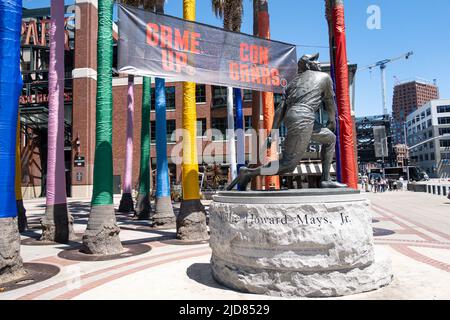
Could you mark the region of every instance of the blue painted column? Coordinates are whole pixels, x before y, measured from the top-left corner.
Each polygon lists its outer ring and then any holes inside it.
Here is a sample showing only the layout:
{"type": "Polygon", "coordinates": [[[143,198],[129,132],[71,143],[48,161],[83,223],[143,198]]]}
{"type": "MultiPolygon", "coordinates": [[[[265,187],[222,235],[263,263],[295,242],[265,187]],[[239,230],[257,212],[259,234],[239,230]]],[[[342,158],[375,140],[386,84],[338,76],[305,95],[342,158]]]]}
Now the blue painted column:
{"type": "Polygon", "coordinates": [[[167,148],[167,137],[166,114],[166,103],[165,80],[161,78],[156,78],[155,83],[155,101],[156,123],[156,150],[157,158],[156,181],[156,205],[155,214],[152,218],[154,223],[159,226],[175,225],[176,222],[171,200],[170,183],[168,167],[167,148]]]}
{"type": "MultiPolygon", "coordinates": [[[[245,165],[245,141],[244,122],[242,94],[242,90],[234,87],[234,94],[235,114],[235,126],[237,141],[237,146],[236,151],[237,155],[236,160],[237,158],[237,173],[239,173],[240,168],[245,165]]],[[[238,190],[241,190],[239,184],[238,186],[238,190]]]]}
{"type": "Polygon", "coordinates": [[[17,216],[17,209],[15,195],[15,168],[16,146],[16,133],[18,112],[19,96],[23,86],[20,68],[21,21],[22,17],[22,0],[2,0],[0,3],[0,165],[2,169],[0,172],[0,201],[1,205],[0,214],[0,218],[12,218],[17,216]]]}

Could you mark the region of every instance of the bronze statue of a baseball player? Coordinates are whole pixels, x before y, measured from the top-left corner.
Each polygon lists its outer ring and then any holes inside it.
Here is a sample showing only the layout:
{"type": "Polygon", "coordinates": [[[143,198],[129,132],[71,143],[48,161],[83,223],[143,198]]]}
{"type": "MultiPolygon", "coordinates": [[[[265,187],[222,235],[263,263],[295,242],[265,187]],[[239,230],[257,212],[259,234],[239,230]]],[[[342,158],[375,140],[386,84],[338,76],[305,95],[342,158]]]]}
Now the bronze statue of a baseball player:
{"type": "MultiPolygon", "coordinates": [[[[237,183],[243,191],[254,176],[265,175],[281,175],[293,172],[300,162],[308,147],[311,140],[322,145],[321,157],[323,170],[322,175],[321,188],[344,188],[348,186],[331,180],[330,171],[335,150],[336,138],[334,133],[336,126],[335,114],[336,110],[332,78],[326,73],[321,71],[321,67],[318,61],[319,54],[305,55],[298,61],[298,75],[289,83],[282,101],[276,111],[272,130],[279,130],[282,120],[287,129],[287,133],[284,143],[284,148],[281,159],[254,169],[242,167],[237,178],[226,189],[231,191],[237,183]],[[315,125],[315,115],[323,103],[329,119],[326,128],[315,125]],[[274,173],[272,169],[278,165],[278,170],[274,173]]],[[[271,144],[270,136],[267,145],[271,144]]]]}

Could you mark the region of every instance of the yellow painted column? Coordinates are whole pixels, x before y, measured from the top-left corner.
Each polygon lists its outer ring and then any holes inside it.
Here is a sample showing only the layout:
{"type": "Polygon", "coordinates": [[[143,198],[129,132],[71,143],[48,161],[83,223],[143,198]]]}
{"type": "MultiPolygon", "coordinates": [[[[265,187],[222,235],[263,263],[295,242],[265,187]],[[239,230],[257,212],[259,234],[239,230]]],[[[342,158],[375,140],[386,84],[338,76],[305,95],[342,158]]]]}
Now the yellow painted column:
{"type": "Polygon", "coordinates": [[[22,178],[21,166],[20,149],[20,115],[18,118],[16,133],[16,149],[15,170],[15,189],[16,201],[18,200],[22,200],[21,180],[22,178]]]}
{"type": "MultiPolygon", "coordinates": [[[[183,137],[183,152],[182,175],[183,200],[195,200],[200,199],[200,195],[198,175],[197,142],[196,139],[196,122],[197,118],[196,109],[196,87],[195,83],[185,82],[183,85],[183,113],[182,117],[183,137]]],[[[183,0],[183,18],[194,22],[196,18],[196,0],[183,0]]]]}

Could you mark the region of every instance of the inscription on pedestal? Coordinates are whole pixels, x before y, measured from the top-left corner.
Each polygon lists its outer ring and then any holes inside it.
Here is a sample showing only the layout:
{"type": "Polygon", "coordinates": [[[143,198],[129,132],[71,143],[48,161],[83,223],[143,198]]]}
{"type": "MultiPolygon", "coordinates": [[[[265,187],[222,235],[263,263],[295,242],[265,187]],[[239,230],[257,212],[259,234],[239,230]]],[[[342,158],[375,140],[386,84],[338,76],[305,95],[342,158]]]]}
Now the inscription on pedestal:
{"type": "Polygon", "coordinates": [[[293,216],[285,214],[281,217],[267,216],[259,216],[252,214],[246,214],[242,216],[230,213],[221,212],[217,214],[221,221],[233,224],[242,223],[248,224],[287,225],[293,226],[297,225],[306,226],[316,226],[320,227],[326,224],[337,224],[344,225],[352,222],[350,216],[343,213],[336,214],[332,214],[325,216],[320,216],[316,215],[312,216],[307,214],[293,216]]]}

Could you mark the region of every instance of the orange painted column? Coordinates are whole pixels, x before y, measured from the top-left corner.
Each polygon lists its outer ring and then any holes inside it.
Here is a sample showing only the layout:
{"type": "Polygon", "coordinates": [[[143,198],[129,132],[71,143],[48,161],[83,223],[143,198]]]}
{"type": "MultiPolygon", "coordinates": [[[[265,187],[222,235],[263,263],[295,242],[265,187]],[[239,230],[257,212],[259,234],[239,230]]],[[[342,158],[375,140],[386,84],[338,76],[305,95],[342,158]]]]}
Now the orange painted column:
{"type": "MultiPolygon", "coordinates": [[[[267,132],[269,134],[273,124],[275,110],[274,101],[274,96],[272,92],[262,92],[263,127],[267,132]]],[[[258,28],[259,36],[263,38],[270,39],[270,22],[268,10],[268,3],[266,2],[265,4],[259,7],[258,18],[258,28]]],[[[265,189],[280,189],[280,181],[278,176],[269,176],[265,178],[265,189]]],[[[277,153],[277,148],[276,144],[272,144],[272,146],[267,152],[267,159],[270,161],[277,160],[278,156],[277,153]]]]}

